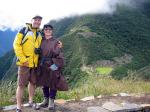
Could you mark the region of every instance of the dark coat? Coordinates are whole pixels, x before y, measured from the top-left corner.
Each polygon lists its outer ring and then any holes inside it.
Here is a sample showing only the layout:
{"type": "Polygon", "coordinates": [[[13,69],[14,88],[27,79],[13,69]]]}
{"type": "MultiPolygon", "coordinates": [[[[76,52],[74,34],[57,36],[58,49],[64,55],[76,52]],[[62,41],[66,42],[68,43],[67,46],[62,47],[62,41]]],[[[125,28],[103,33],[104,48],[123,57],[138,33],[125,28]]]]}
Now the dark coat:
{"type": "Polygon", "coordinates": [[[39,74],[37,78],[37,86],[47,86],[51,88],[52,89],[57,90],[64,91],[68,90],[68,86],[62,73],[62,69],[64,65],[64,59],[63,54],[61,50],[58,46],[58,40],[54,39],[55,38],[51,38],[49,39],[43,39],[41,45],[41,49],[42,51],[40,56],[39,67],[39,74]],[[49,68],[52,64],[56,64],[58,66],[58,70],[54,71],[53,71],[49,68]]]}

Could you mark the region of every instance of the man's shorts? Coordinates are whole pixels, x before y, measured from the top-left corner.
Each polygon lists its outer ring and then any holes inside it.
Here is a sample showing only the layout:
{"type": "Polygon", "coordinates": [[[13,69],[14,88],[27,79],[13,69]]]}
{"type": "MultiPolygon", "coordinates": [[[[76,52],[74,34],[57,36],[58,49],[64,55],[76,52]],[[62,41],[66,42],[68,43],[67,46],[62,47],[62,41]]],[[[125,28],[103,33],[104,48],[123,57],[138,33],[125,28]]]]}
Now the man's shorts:
{"type": "Polygon", "coordinates": [[[32,84],[36,84],[36,69],[35,68],[31,68],[23,66],[19,66],[18,69],[18,82],[17,82],[19,86],[26,86],[30,81],[32,84]]]}

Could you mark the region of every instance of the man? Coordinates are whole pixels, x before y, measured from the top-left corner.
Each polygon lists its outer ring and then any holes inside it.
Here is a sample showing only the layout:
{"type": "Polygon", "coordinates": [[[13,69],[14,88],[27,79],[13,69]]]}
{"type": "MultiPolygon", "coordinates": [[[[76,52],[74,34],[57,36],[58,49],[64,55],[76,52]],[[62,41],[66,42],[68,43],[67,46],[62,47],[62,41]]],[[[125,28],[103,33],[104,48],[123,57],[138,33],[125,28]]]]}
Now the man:
{"type": "Polygon", "coordinates": [[[32,18],[31,24],[28,23],[26,24],[27,26],[21,29],[19,33],[17,34],[13,44],[14,50],[16,55],[18,59],[17,61],[18,69],[18,78],[16,94],[17,104],[16,112],[22,112],[21,108],[22,102],[23,92],[26,85],[28,84],[29,100],[29,106],[32,106],[33,104],[33,98],[35,90],[36,78],[36,68],[38,64],[38,60],[40,51],[40,49],[38,49],[40,46],[42,38],[39,27],[40,27],[42,19],[42,17],[38,15],[37,15],[32,18]]]}

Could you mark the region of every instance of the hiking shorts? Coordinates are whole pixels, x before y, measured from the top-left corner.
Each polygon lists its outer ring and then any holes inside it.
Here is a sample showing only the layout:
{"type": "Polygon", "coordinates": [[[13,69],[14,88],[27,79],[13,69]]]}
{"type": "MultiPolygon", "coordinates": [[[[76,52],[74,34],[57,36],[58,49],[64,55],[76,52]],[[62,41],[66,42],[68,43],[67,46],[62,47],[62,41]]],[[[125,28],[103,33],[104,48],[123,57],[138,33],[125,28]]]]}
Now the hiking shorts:
{"type": "Polygon", "coordinates": [[[19,66],[18,69],[18,78],[17,82],[18,86],[26,86],[29,82],[35,85],[36,83],[36,68],[31,68],[23,66],[19,66]]]}

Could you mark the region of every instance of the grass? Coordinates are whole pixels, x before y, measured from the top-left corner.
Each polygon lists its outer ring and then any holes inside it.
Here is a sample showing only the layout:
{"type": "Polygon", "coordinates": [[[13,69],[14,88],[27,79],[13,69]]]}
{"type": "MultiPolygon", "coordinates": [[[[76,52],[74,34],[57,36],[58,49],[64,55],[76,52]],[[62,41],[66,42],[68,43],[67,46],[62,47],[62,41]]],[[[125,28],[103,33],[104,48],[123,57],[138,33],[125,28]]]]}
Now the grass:
{"type": "MultiPolygon", "coordinates": [[[[81,86],[74,88],[73,88],[66,92],[58,92],[57,97],[59,99],[74,99],[78,100],[81,98],[88,96],[95,95],[93,96],[104,95],[109,95],[123,92],[128,93],[150,93],[150,82],[138,81],[128,80],[130,79],[118,80],[113,79],[110,77],[103,77],[100,75],[99,75],[92,74],[88,76],[88,80],[84,81],[86,82],[81,82],[81,86]]],[[[16,103],[9,99],[11,99],[15,96],[16,84],[15,82],[7,82],[9,81],[1,83],[0,88],[0,106],[14,104],[16,103]]],[[[41,102],[43,98],[41,88],[37,88],[36,90],[36,94],[34,98],[35,101],[37,102],[41,102]]],[[[24,95],[24,101],[27,101],[28,97],[27,90],[26,88],[24,95]]]]}
{"type": "Polygon", "coordinates": [[[0,106],[13,104],[14,103],[13,100],[15,98],[16,82],[8,81],[3,81],[1,82],[0,83],[0,106]]]}
{"type": "Polygon", "coordinates": [[[113,69],[112,67],[97,67],[96,70],[99,74],[103,75],[107,75],[111,73],[113,69]]]}

